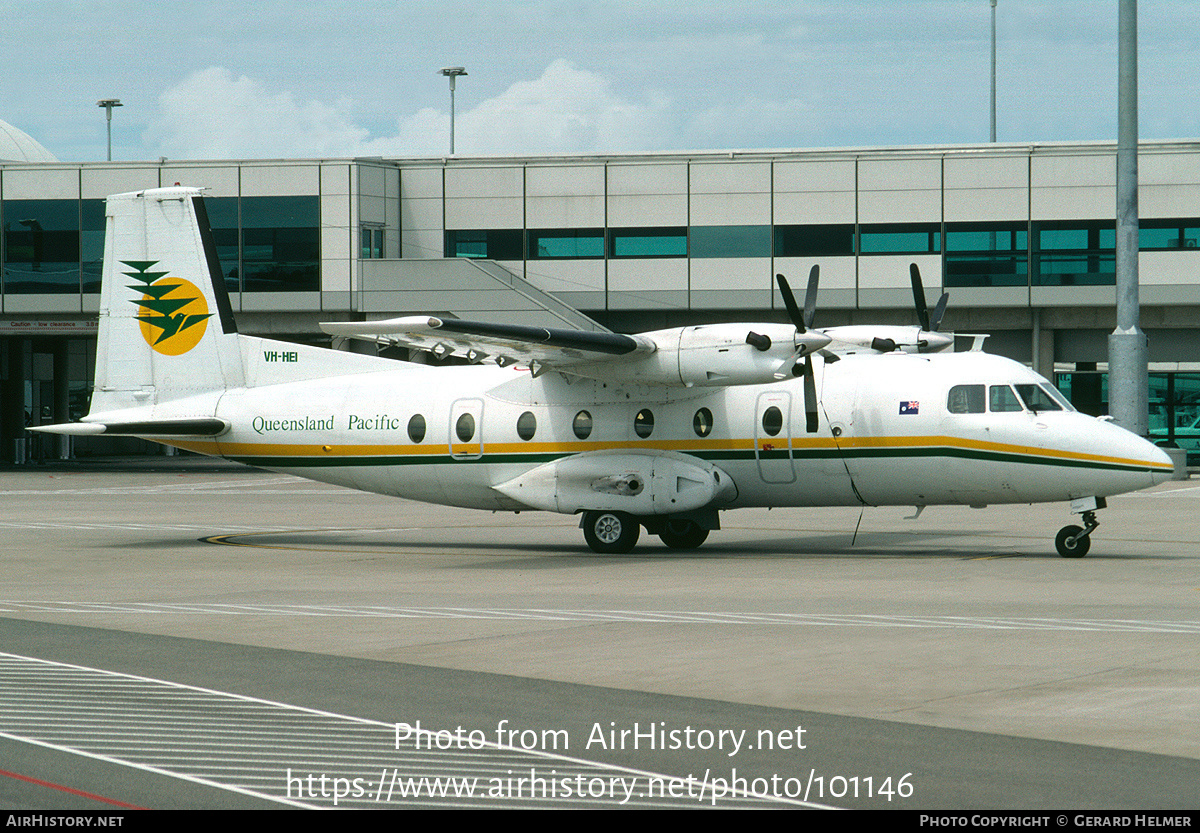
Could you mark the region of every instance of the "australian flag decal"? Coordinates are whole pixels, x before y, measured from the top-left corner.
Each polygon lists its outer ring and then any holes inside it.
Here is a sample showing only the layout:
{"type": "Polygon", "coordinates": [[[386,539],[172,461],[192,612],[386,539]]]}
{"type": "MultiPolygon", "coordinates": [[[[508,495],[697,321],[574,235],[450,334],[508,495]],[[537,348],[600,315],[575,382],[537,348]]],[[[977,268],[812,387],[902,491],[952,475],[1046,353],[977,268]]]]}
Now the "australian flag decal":
{"type": "Polygon", "coordinates": [[[899,403],[899,415],[918,414],[919,412],[919,402],[914,400],[915,401],[903,401],[899,403]]]}

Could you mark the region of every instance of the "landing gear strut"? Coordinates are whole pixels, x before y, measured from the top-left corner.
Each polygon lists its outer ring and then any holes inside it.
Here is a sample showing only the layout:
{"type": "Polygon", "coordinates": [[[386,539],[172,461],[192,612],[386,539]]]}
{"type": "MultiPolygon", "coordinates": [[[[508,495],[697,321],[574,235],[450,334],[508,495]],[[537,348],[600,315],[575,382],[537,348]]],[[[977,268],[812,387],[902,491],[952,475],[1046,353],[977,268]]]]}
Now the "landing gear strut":
{"type": "Polygon", "coordinates": [[[1099,525],[1094,512],[1090,510],[1082,512],[1082,519],[1085,525],[1083,528],[1075,525],[1069,525],[1062,528],[1056,536],[1055,543],[1058,553],[1065,558],[1079,558],[1085,556],[1090,548],[1090,535],[1099,525]]]}

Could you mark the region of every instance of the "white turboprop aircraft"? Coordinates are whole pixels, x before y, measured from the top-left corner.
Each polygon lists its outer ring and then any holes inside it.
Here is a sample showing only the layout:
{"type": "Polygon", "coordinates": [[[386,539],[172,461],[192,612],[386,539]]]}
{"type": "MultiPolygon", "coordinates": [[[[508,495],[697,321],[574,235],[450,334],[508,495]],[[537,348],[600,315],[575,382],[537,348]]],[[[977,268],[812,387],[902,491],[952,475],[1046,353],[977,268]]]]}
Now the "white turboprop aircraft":
{"type": "Polygon", "coordinates": [[[465,356],[468,366],[437,367],[238,335],[199,189],[175,187],[109,196],[95,387],[90,412],[81,422],[33,429],[63,434],[130,435],[333,484],[421,501],[490,510],[582,513],[583,536],[596,552],[628,552],[644,527],[674,548],[697,548],[719,524],[719,510],[748,507],[966,504],[1069,501],[1085,526],[1065,526],[1055,540],[1062,556],[1084,556],[1107,496],[1149,487],[1170,477],[1173,465],[1159,448],[1109,422],[1079,414],[1046,380],[1018,363],[978,351],[942,352],[954,339],[936,331],[946,304],[944,295],[930,317],[914,266],[913,281],[920,327],[814,327],[815,268],[802,311],[781,276],[779,283],[792,323],[720,324],[627,335],[478,323],[424,316],[322,325],[328,333],[388,341],[446,356],[465,356]]]}

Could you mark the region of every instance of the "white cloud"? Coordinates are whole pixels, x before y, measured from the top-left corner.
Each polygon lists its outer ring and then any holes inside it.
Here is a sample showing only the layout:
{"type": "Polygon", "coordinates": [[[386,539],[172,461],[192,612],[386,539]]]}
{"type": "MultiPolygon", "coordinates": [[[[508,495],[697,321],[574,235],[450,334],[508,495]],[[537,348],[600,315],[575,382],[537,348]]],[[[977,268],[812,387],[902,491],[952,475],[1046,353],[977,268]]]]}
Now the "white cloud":
{"type": "Polygon", "coordinates": [[[143,140],[170,158],[220,158],[342,155],[366,139],[367,131],[353,124],[345,113],[346,102],[331,106],[318,101],[299,102],[290,92],[270,92],[259,82],[246,76],[236,77],[223,67],[211,67],[192,74],[160,95],[157,115],[152,120],[143,140]]]}
{"type": "Polygon", "coordinates": [[[663,99],[641,104],[626,100],[613,93],[608,81],[600,75],[578,69],[566,60],[557,60],[550,65],[538,80],[515,83],[501,95],[483,102],[456,121],[456,131],[461,128],[461,141],[456,137],[457,150],[468,152],[478,146],[480,152],[524,153],[640,150],[662,146],[667,122],[668,103],[663,99]]]}
{"type": "MultiPolygon", "coordinates": [[[[394,135],[371,137],[368,130],[353,121],[350,102],[299,101],[290,91],[273,92],[260,82],[219,66],[193,73],[160,96],[158,110],[143,139],[161,155],[176,158],[210,158],[442,154],[448,151],[449,112],[427,107],[400,119],[394,135]]],[[[537,80],[516,82],[500,95],[463,108],[465,82],[459,85],[455,149],[462,154],[577,152],[638,150],[668,146],[669,104],[661,98],[638,104],[614,93],[604,76],[578,69],[566,60],[555,60],[537,80]]]]}

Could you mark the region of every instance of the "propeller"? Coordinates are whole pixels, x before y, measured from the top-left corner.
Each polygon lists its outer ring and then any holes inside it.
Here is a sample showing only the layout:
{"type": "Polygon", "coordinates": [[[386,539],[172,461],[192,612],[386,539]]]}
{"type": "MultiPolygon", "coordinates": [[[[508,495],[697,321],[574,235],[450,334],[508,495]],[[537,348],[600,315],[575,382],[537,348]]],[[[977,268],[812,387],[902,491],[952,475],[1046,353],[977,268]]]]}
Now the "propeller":
{"type": "MultiPolygon", "coordinates": [[[[910,273],[914,302],[918,318],[923,332],[937,332],[946,310],[949,294],[944,291],[935,306],[931,317],[927,306],[923,284],[917,263],[910,263],[910,273]]],[[[918,347],[923,352],[925,344],[919,342],[918,347]]]]}
{"type": "MultiPolygon", "coordinates": [[[[785,277],[781,274],[776,275],[778,286],[790,319],[796,328],[798,334],[805,334],[812,326],[815,315],[816,298],[819,276],[819,267],[815,264],[810,272],[803,311],[799,307],[785,277]]],[[[817,397],[809,344],[801,344],[789,360],[792,376],[803,375],[806,418],[806,432],[815,433],[818,429],[818,420],[817,397]],[[804,360],[802,366],[799,359],[802,355],[804,360]]]]}

